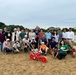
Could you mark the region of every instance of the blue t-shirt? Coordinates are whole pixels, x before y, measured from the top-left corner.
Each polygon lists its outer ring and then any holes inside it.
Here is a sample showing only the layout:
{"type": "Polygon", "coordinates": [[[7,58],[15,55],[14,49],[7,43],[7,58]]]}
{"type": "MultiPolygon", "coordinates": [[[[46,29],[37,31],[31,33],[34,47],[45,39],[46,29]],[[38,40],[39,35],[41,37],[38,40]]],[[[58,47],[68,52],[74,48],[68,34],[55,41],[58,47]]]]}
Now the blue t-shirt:
{"type": "Polygon", "coordinates": [[[44,42],[45,45],[47,42],[47,40],[48,39],[44,38],[43,37],[42,42],[44,42]]]}
{"type": "Polygon", "coordinates": [[[47,39],[51,39],[52,35],[50,32],[46,32],[46,34],[45,35],[47,39]]]}
{"type": "Polygon", "coordinates": [[[51,48],[55,48],[57,44],[55,41],[53,43],[51,40],[50,44],[51,48]]]}

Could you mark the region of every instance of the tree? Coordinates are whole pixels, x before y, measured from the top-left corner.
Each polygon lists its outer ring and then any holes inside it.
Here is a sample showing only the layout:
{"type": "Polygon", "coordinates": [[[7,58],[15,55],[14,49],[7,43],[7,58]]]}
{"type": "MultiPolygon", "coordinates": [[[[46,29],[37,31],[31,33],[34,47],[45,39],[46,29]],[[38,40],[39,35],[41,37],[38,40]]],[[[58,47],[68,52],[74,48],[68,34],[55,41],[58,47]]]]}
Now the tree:
{"type": "Polygon", "coordinates": [[[0,22],[0,29],[4,29],[2,28],[7,27],[3,22],[0,22]]]}
{"type": "Polygon", "coordinates": [[[14,28],[18,28],[23,29],[25,28],[23,26],[15,25],[11,25],[7,26],[8,29],[13,32],[14,28]]]}

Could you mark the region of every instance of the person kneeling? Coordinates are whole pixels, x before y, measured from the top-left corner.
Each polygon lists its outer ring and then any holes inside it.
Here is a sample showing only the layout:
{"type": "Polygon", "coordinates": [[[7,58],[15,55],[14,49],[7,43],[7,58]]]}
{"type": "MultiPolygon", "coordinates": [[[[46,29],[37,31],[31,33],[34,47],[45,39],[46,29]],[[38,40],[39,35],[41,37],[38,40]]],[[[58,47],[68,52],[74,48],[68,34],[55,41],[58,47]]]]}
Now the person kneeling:
{"type": "Polygon", "coordinates": [[[16,41],[13,45],[13,49],[14,53],[19,53],[20,51],[21,50],[19,41],[16,41]]]}
{"type": "Polygon", "coordinates": [[[48,48],[44,43],[45,42],[42,42],[40,47],[40,51],[39,51],[41,54],[46,56],[48,48]]]}
{"type": "Polygon", "coordinates": [[[68,49],[68,45],[63,42],[65,41],[61,41],[60,44],[60,48],[58,56],[59,61],[60,60],[64,58],[65,58],[65,57],[67,54],[68,49]]]}
{"type": "Polygon", "coordinates": [[[10,39],[6,39],[6,41],[4,43],[3,49],[5,53],[6,54],[12,52],[12,48],[11,44],[10,39]]]}

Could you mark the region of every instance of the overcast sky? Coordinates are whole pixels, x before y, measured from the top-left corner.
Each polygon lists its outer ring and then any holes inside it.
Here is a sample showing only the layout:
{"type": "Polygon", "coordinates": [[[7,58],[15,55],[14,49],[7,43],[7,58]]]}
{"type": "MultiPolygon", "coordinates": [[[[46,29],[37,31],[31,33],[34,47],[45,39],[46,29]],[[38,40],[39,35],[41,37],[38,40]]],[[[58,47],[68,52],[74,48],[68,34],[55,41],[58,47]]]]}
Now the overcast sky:
{"type": "Polygon", "coordinates": [[[73,27],[71,26],[76,26],[76,0],[0,0],[0,21],[6,23],[4,24],[8,24],[23,25],[24,27],[33,28],[37,25],[44,28],[47,28],[52,26],[59,27],[67,26],[68,28],[68,26],[73,27]]]}

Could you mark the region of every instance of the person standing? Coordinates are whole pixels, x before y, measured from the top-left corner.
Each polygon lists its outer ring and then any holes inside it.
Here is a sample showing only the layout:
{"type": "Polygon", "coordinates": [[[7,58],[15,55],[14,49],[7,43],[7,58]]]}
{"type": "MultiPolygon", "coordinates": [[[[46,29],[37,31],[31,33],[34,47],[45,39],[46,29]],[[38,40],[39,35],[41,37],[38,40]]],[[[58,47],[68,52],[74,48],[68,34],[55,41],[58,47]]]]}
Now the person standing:
{"type": "Polygon", "coordinates": [[[55,40],[58,45],[59,40],[59,36],[55,30],[52,36],[53,37],[55,37],[55,40]]]}
{"type": "Polygon", "coordinates": [[[42,29],[41,29],[38,35],[40,41],[41,40],[42,40],[45,34],[44,33],[42,29]]]}
{"type": "Polygon", "coordinates": [[[26,27],[25,32],[27,36],[29,35],[29,31],[26,27]]]}
{"type": "Polygon", "coordinates": [[[19,38],[20,32],[21,34],[20,28],[17,28],[17,33],[19,38]]]}
{"type": "Polygon", "coordinates": [[[67,34],[68,32],[67,36],[68,34],[67,38],[69,45],[72,49],[73,45],[74,39],[74,31],[73,33],[72,28],[69,28],[69,32],[68,30],[67,34]]]}
{"type": "Polygon", "coordinates": [[[12,38],[12,33],[8,28],[7,35],[7,39],[10,39],[11,42],[12,38]]]}
{"type": "Polygon", "coordinates": [[[36,36],[36,35],[33,29],[31,29],[29,33],[29,38],[31,41],[33,37],[34,39],[36,36]]]}
{"type": "Polygon", "coordinates": [[[7,38],[7,34],[8,32],[6,27],[4,27],[3,33],[5,36],[5,41],[7,38]]]}
{"type": "Polygon", "coordinates": [[[36,46],[38,49],[39,40],[38,33],[39,35],[40,29],[37,25],[34,31],[36,35],[35,39],[37,43],[36,42],[36,46]]]}
{"type": "Polygon", "coordinates": [[[62,39],[67,39],[67,32],[65,28],[64,27],[62,34],[62,39]]]}
{"type": "Polygon", "coordinates": [[[22,29],[20,35],[19,34],[21,41],[23,39],[26,34],[24,30],[25,29],[22,29]]]}
{"type": "Polygon", "coordinates": [[[40,31],[40,29],[37,25],[35,29],[36,30],[34,30],[36,35],[38,35],[40,31]]]}
{"type": "Polygon", "coordinates": [[[2,33],[2,29],[0,29],[0,51],[2,51],[3,47],[3,43],[5,39],[5,35],[2,33]]]}
{"type": "Polygon", "coordinates": [[[61,29],[58,29],[59,41],[63,40],[62,39],[62,33],[61,29]]]}
{"type": "Polygon", "coordinates": [[[48,41],[48,47],[49,45],[52,37],[52,33],[51,35],[49,28],[45,34],[45,36],[48,41]]]}
{"type": "Polygon", "coordinates": [[[38,35],[39,40],[38,41],[38,48],[40,44],[40,43],[44,37],[45,34],[42,29],[41,29],[38,35]]]}
{"type": "Polygon", "coordinates": [[[12,34],[12,42],[15,42],[19,40],[17,32],[17,30],[18,29],[14,28],[14,32],[12,34]]]}

